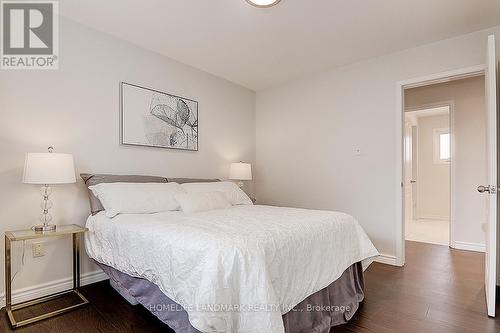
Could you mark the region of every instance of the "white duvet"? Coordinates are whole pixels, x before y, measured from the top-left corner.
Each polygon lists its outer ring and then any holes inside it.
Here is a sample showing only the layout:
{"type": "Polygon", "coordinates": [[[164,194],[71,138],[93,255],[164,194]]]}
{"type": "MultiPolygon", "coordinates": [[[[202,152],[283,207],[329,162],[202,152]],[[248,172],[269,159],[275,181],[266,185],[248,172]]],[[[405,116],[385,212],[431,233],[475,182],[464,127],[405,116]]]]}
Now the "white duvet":
{"type": "Polygon", "coordinates": [[[246,206],[234,206],[228,209],[188,214],[178,211],[153,214],[122,214],[112,219],[106,218],[103,212],[88,218],[87,223],[89,231],[85,236],[87,253],[97,261],[115,268],[132,276],[144,278],[154,283],[170,298],[184,307],[193,326],[202,332],[252,332],[259,333],[284,332],[282,315],[312,294],[324,288],[340,277],[344,270],[354,263],[362,261],[365,268],[378,253],[364,231],[353,217],[337,212],[250,205],[246,206]]]}

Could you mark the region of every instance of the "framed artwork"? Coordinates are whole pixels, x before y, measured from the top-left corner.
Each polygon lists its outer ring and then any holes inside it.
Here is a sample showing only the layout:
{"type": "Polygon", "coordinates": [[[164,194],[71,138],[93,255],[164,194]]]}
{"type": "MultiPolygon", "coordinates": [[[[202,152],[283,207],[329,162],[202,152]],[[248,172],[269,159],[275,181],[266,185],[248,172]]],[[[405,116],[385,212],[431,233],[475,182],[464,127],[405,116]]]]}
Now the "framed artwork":
{"type": "Polygon", "coordinates": [[[198,151],[198,102],[182,97],[124,82],[120,82],[120,89],[121,144],[186,150],[198,151]]]}

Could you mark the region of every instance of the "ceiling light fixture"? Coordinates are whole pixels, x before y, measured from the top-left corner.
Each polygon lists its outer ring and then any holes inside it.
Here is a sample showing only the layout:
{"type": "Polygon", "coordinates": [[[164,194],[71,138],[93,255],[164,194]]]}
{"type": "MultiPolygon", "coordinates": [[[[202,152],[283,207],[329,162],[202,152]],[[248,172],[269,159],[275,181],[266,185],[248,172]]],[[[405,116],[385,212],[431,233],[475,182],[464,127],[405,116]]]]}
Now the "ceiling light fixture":
{"type": "Polygon", "coordinates": [[[263,8],[271,7],[275,5],[281,1],[282,0],[246,0],[248,3],[256,7],[263,8]]]}

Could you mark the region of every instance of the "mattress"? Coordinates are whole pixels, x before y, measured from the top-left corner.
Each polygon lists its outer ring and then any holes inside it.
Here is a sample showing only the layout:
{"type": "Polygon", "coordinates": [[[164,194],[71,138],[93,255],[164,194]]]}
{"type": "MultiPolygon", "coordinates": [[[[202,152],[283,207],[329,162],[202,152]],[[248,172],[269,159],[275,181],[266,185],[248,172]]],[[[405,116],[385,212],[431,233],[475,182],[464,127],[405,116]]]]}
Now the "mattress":
{"type": "Polygon", "coordinates": [[[144,279],[156,285],[161,292],[185,310],[192,326],[202,332],[285,332],[285,325],[282,316],[310,296],[332,284],[351,266],[360,262],[364,269],[378,253],[364,231],[353,217],[345,213],[264,206],[234,206],[229,209],[190,214],[177,211],[153,214],[124,214],[108,220],[102,213],[89,217],[87,224],[89,231],[85,236],[87,254],[98,262],[114,268],[132,277],[144,279]]]}

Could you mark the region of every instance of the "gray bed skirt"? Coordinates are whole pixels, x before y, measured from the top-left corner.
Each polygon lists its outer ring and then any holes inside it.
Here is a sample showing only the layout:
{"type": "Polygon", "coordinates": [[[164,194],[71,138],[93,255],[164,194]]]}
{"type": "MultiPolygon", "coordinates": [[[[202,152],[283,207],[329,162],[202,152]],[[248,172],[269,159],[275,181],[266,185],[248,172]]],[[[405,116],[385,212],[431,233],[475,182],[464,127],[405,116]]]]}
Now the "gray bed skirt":
{"type": "MultiPolygon", "coordinates": [[[[286,333],[328,333],[331,327],[345,323],[350,320],[357,310],[364,297],[364,287],[363,272],[361,263],[356,263],[345,270],[342,276],[327,287],[313,294],[297,305],[294,309],[282,316],[286,333]]],[[[145,279],[132,277],[109,266],[97,263],[110,278],[110,282],[117,291],[132,304],[141,304],[177,333],[201,333],[191,325],[187,314],[182,307],[168,297],[153,283],[145,279]]]]}

